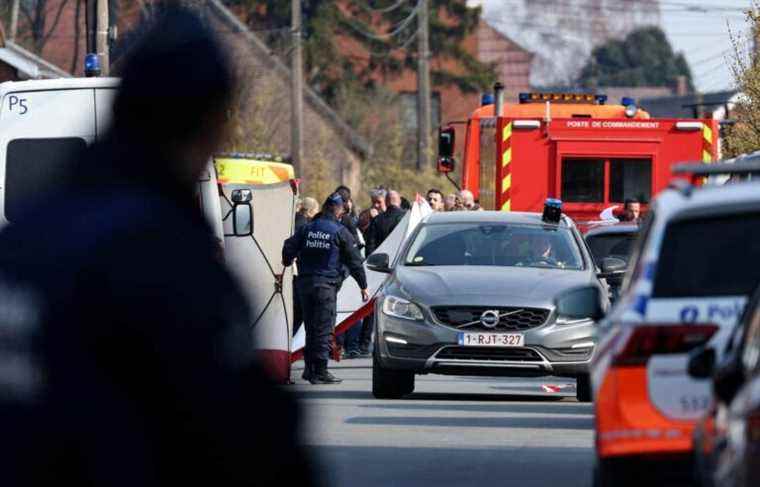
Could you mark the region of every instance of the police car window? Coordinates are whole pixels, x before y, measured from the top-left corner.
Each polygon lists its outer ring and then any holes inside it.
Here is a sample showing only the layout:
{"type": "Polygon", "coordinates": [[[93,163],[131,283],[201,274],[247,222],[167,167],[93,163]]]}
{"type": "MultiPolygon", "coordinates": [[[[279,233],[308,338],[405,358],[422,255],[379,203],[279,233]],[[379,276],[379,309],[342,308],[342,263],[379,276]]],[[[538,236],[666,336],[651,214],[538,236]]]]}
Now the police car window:
{"type": "Polygon", "coordinates": [[[53,191],[62,187],[77,160],[76,155],[86,149],[86,142],[83,138],[71,137],[67,138],[17,139],[9,142],[7,148],[5,187],[5,216],[8,221],[14,221],[25,208],[42,200],[53,191]]]}
{"type": "Polygon", "coordinates": [[[635,242],[637,237],[637,233],[612,233],[608,234],[591,235],[586,238],[588,244],[595,262],[600,263],[602,259],[609,257],[613,257],[622,259],[628,262],[635,242]]]}
{"type": "Polygon", "coordinates": [[[583,268],[583,262],[578,245],[569,229],[534,225],[497,224],[489,223],[452,223],[426,225],[420,230],[408,251],[404,261],[406,266],[487,266],[530,267],[579,270],[583,268]]]}
{"type": "Polygon", "coordinates": [[[604,202],[604,169],[605,161],[600,159],[565,158],[562,162],[562,200],[566,202],[604,202]]]}
{"type": "Polygon", "coordinates": [[[635,199],[642,203],[648,203],[651,197],[652,179],[652,163],[650,159],[610,159],[610,201],[617,202],[624,202],[628,199],[635,199]]]}
{"type": "Polygon", "coordinates": [[[760,212],[719,217],[703,218],[671,223],[665,233],[655,279],[653,297],[682,297],[750,295],[760,281],[760,266],[755,265],[760,259],[760,212]],[[721,238],[710,238],[717,235],[721,238]]]}

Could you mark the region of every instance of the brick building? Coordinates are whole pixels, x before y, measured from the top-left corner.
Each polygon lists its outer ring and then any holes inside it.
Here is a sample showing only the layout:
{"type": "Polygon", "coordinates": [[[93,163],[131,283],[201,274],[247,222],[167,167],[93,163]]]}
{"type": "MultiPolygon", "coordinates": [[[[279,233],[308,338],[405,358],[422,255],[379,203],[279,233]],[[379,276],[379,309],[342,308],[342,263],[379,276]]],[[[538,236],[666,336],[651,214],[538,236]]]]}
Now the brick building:
{"type": "Polygon", "coordinates": [[[68,73],[15,43],[6,39],[4,28],[0,22],[0,82],[25,80],[28,79],[55,78],[68,76],[68,73]]]}
{"type": "MultiPolygon", "coordinates": [[[[497,79],[504,84],[507,100],[516,100],[519,92],[529,91],[530,87],[531,66],[535,55],[496,30],[486,21],[481,19],[475,31],[463,41],[462,47],[481,62],[493,65],[497,79]]],[[[473,111],[479,106],[482,93],[463,93],[458,87],[451,85],[434,85],[432,87],[432,126],[437,130],[438,125],[459,121],[466,121],[473,111]]],[[[401,110],[401,117],[411,139],[416,137],[417,123],[417,78],[415,72],[407,71],[393,79],[381,80],[385,86],[400,94],[401,110]]],[[[442,61],[434,57],[431,63],[431,69],[444,69],[456,72],[462,69],[456,61],[448,60],[442,61]]],[[[458,140],[463,141],[464,134],[463,125],[456,125],[458,140]]],[[[461,142],[457,145],[460,151],[463,146],[461,142]]],[[[349,51],[353,56],[357,53],[349,51]]]]}
{"type": "MultiPolygon", "coordinates": [[[[260,151],[287,154],[290,147],[289,89],[290,69],[271,53],[267,45],[218,0],[203,1],[201,12],[216,29],[222,39],[228,46],[243,81],[240,94],[241,106],[237,140],[241,145],[235,149],[260,151]]],[[[361,184],[361,162],[371,150],[370,145],[347,124],[312,90],[307,87],[304,94],[305,126],[310,136],[305,139],[305,174],[297,175],[305,179],[305,190],[319,197],[339,184],[346,184],[359,191],[361,184]],[[316,188],[308,179],[318,169],[321,174],[319,179],[324,187],[316,188]]],[[[10,43],[0,49],[0,75],[16,80],[20,68],[24,78],[82,75],[86,48],[85,1],[48,0],[46,13],[48,40],[43,43],[39,56],[30,53],[35,44],[28,27],[22,22],[19,26],[19,45],[10,43]],[[20,52],[39,63],[40,68],[35,72],[24,59],[18,60],[20,52]],[[3,62],[13,57],[13,65],[3,62]]],[[[112,0],[112,20],[121,38],[127,38],[144,13],[149,13],[151,2],[122,2],[112,0]]],[[[118,59],[119,50],[112,50],[112,59],[118,59]]]]}

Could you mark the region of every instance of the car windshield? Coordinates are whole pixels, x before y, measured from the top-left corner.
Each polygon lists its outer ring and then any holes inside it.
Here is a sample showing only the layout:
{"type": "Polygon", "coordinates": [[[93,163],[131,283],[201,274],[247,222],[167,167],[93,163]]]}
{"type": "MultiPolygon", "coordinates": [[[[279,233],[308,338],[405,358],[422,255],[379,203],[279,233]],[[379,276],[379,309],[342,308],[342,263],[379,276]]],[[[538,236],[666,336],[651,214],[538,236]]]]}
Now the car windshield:
{"type": "Polygon", "coordinates": [[[487,223],[447,223],[425,225],[420,230],[409,249],[404,260],[406,266],[493,266],[516,267],[535,267],[561,269],[583,269],[582,259],[576,241],[569,229],[546,225],[487,223]]]}
{"type": "Polygon", "coordinates": [[[592,235],[587,236],[586,239],[594,259],[598,264],[603,259],[609,257],[618,258],[628,262],[635,242],[638,234],[632,231],[631,233],[611,233],[592,235]]]}

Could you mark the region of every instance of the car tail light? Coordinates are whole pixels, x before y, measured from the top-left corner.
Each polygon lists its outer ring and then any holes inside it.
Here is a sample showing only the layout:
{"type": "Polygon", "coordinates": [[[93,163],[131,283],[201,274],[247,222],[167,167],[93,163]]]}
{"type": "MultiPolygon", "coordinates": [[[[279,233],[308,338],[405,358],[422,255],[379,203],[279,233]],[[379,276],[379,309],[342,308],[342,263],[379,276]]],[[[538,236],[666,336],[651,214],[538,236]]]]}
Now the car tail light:
{"type": "Polygon", "coordinates": [[[661,324],[663,325],[644,325],[634,327],[628,337],[615,354],[613,360],[613,366],[644,366],[652,355],[681,354],[706,343],[718,329],[718,326],[711,324],[671,325],[661,324]]]}

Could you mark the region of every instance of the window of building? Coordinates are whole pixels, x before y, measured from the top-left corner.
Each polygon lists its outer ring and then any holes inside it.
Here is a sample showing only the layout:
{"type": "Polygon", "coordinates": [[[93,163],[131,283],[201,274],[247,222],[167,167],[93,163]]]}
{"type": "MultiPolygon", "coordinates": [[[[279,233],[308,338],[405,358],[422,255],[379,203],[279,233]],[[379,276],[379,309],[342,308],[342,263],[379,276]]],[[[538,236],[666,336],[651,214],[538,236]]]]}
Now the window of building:
{"type": "Polygon", "coordinates": [[[599,159],[565,158],[562,162],[562,198],[565,202],[586,203],[595,203],[604,201],[604,180],[605,160],[599,159]]]}
{"type": "Polygon", "coordinates": [[[561,197],[564,201],[572,203],[602,203],[606,204],[623,203],[628,199],[635,199],[642,203],[647,203],[651,200],[652,182],[652,159],[614,159],[592,158],[571,158],[563,158],[562,165],[562,176],[561,197]],[[607,180],[608,187],[604,187],[607,180]]]}
{"type": "Polygon", "coordinates": [[[650,159],[612,159],[610,162],[610,201],[615,202],[624,202],[628,199],[635,199],[642,203],[648,203],[651,198],[652,178],[652,164],[650,159]]]}
{"type": "MultiPolygon", "coordinates": [[[[399,95],[401,104],[401,117],[404,128],[408,131],[416,131],[418,126],[417,116],[418,110],[417,102],[418,102],[417,92],[404,92],[399,95]]],[[[439,92],[433,92],[431,96],[431,129],[440,126],[441,122],[441,98],[439,92]]]]}

